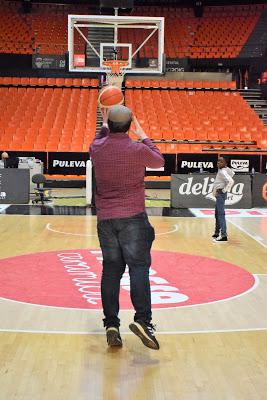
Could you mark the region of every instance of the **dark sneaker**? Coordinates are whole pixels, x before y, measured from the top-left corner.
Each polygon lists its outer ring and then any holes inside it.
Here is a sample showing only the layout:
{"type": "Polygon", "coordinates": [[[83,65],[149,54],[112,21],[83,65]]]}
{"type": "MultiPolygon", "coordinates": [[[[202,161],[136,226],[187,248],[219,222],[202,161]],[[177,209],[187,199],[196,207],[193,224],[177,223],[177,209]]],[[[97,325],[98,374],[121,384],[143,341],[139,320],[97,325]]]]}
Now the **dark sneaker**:
{"type": "Polygon", "coordinates": [[[227,236],[224,236],[216,238],[215,242],[227,242],[228,240],[227,236]]]}
{"type": "Polygon", "coordinates": [[[107,341],[108,345],[112,347],[115,346],[122,346],[122,342],[120,334],[119,329],[118,327],[110,327],[106,328],[106,333],[107,341]]]}
{"type": "Polygon", "coordinates": [[[152,349],[158,350],[160,347],[158,342],[156,339],[154,334],[155,328],[151,323],[146,323],[142,321],[138,320],[130,324],[129,327],[132,332],[140,338],[144,345],[152,349]]]}
{"type": "Polygon", "coordinates": [[[214,233],[212,236],[213,239],[216,239],[220,236],[219,233],[214,233]]]}

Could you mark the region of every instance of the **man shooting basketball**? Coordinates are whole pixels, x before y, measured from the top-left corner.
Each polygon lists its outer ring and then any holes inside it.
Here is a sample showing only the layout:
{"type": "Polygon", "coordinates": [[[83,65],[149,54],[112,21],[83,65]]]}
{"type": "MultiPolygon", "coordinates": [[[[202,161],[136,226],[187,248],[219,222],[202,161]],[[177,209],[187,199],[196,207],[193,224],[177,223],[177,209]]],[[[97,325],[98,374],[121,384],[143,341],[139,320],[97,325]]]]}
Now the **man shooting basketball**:
{"type": "Polygon", "coordinates": [[[154,327],[151,322],[152,318],[149,273],[151,262],[150,250],[155,237],[154,229],[150,224],[145,209],[145,202],[144,179],[145,167],[158,168],[164,166],[164,159],[160,152],[147,136],[129,108],[120,105],[110,107],[109,113],[103,110],[103,126],[91,145],[90,154],[95,171],[97,191],[96,189],[97,226],[98,234],[103,256],[103,268],[101,286],[101,291],[104,317],[108,346],[122,346],[119,328],[120,324],[119,313],[119,301],[120,281],[127,263],[129,269],[131,298],[135,311],[134,321],[129,327],[142,341],[148,348],[159,349],[159,345],[154,334],[154,327]],[[133,123],[135,136],[142,142],[134,142],[127,136],[132,122],[133,123]]]}

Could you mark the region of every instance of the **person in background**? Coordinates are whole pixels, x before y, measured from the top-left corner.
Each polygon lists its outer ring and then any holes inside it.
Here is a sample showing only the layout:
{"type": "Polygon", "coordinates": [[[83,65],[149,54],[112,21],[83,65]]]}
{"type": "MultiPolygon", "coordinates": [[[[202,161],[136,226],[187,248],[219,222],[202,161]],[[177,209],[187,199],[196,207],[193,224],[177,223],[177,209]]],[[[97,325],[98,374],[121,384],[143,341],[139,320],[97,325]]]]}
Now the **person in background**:
{"type": "Polygon", "coordinates": [[[19,158],[9,153],[9,155],[7,152],[3,152],[1,156],[2,161],[3,159],[4,168],[18,168],[19,162],[19,158]]]}
{"type": "Polygon", "coordinates": [[[101,291],[104,317],[103,321],[109,346],[121,346],[122,342],[119,330],[120,322],[119,315],[119,301],[120,281],[127,265],[129,269],[131,298],[135,311],[134,322],[129,325],[130,330],[139,337],[145,346],[158,350],[159,344],[154,334],[155,327],[152,323],[151,298],[149,275],[149,271],[151,263],[151,247],[155,237],[154,229],[149,222],[145,209],[145,196],[144,183],[145,167],[158,168],[164,166],[164,158],[158,149],[150,140],[129,108],[121,105],[110,107],[109,112],[102,110],[103,120],[103,126],[90,147],[90,155],[95,172],[96,187],[97,230],[103,257],[103,268],[101,284],[101,291]],[[132,122],[134,128],[133,131],[136,137],[141,142],[135,142],[127,135],[132,122]]]}
{"type": "Polygon", "coordinates": [[[216,242],[228,242],[225,214],[225,203],[227,196],[227,194],[231,189],[234,183],[233,177],[234,173],[227,165],[227,160],[223,157],[219,157],[217,162],[218,170],[213,186],[213,194],[216,198],[215,213],[215,231],[212,237],[216,242]]]}
{"type": "Polygon", "coordinates": [[[2,165],[5,166],[6,160],[6,159],[10,158],[9,157],[8,153],[4,151],[3,153],[2,151],[1,157],[2,165]]]}

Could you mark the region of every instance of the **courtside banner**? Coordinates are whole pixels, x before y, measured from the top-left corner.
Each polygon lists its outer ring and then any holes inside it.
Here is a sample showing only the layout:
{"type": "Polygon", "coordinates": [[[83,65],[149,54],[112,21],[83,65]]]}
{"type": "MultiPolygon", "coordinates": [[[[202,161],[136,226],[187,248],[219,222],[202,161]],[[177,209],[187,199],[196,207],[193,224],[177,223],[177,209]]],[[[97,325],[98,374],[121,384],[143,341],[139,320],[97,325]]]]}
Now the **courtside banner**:
{"type": "Polygon", "coordinates": [[[33,54],[32,57],[32,68],[35,69],[65,69],[65,55],[47,55],[33,54]]]}
{"type": "Polygon", "coordinates": [[[47,171],[47,154],[46,152],[30,151],[16,151],[12,152],[13,156],[20,157],[33,157],[38,160],[42,161],[43,165],[43,172],[46,173],[47,171]]]}
{"type": "Polygon", "coordinates": [[[48,155],[48,174],[76,175],[86,175],[86,162],[89,158],[89,152],[82,153],[70,152],[50,152],[48,155]]]}
{"type": "Polygon", "coordinates": [[[207,172],[212,173],[217,171],[217,166],[218,154],[191,154],[182,153],[177,155],[177,172],[180,174],[186,174],[190,172],[200,172],[204,171],[207,172]]]}
{"type": "Polygon", "coordinates": [[[267,207],[267,175],[263,174],[257,174],[253,176],[252,193],[252,201],[253,207],[267,207]]]}
{"type": "MultiPolygon", "coordinates": [[[[180,174],[173,174],[171,177],[171,207],[176,208],[212,208],[215,204],[216,200],[212,193],[213,185],[216,174],[192,174],[188,175],[180,174]]],[[[225,204],[227,208],[252,208],[251,184],[251,180],[250,176],[238,175],[234,175],[234,184],[231,190],[227,195],[227,199],[225,204]]]]}
{"type": "Polygon", "coordinates": [[[28,204],[30,195],[30,170],[28,169],[6,168],[2,168],[4,169],[0,169],[0,204],[28,204]]]}
{"type": "MultiPolygon", "coordinates": [[[[248,173],[252,171],[253,169],[257,172],[260,172],[260,155],[242,154],[227,154],[225,156],[228,161],[228,167],[229,167],[236,173],[248,173]]],[[[224,156],[223,153],[222,156],[224,156]]]]}
{"type": "Polygon", "coordinates": [[[169,58],[167,59],[166,60],[166,71],[169,72],[184,72],[189,71],[189,63],[188,58],[171,59],[169,58]]]}
{"type": "Polygon", "coordinates": [[[262,156],[262,172],[266,174],[267,174],[267,156],[262,156]]]}
{"type": "Polygon", "coordinates": [[[176,172],[176,155],[174,154],[163,154],[165,160],[165,164],[163,167],[157,168],[146,168],[146,172],[145,175],[148,176],[169,176],[174,173],[176,172]]]}

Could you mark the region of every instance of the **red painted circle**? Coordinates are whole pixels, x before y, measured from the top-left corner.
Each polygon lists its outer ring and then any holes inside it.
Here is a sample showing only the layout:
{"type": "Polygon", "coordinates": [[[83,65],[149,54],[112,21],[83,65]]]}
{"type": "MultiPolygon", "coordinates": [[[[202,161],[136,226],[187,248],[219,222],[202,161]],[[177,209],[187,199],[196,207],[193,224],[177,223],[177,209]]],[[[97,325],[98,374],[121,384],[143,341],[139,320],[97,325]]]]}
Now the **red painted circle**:
{"type": "MultiPolygon", "coordinates": [[[[102,266],[101,261],[101,252],[97,250],[83,250],[69,250],[30,254],[0,260],[0,297],[21,302],[47,306],[90,309],[101,309],[100,283],[102,266]]],[[[238,266],[219,260],[205,257],[173,252],[152,251],[152,268],[150,276],[153,308],[166,308],[207,303],[225,299],[241,294],[249,290],[255,283],[253,275],[238,266]]],[[[121,282],[121,288],[120,301],[121,309],[127,309],[132,308],[129,293],[129,279],[126,273],[121,282]]]]}

